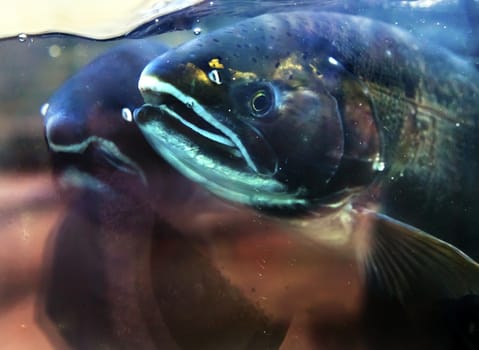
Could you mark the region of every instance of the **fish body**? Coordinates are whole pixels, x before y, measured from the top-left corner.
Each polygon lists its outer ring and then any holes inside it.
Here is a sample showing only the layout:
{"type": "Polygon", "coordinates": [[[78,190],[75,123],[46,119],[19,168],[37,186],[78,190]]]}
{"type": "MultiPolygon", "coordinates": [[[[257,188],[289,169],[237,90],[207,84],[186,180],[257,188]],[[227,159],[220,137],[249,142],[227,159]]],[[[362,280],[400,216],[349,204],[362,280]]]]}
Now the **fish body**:
{"type": "Polygon", "coordinates": [[[477,264],[455,247],[437,237],[456,243],[473,257],[479,257],[477,248],[467,245],[475,238],[477,205],[477,141],[478,73],[470,63],[441,48],[420,42],[398,28],[364,18],[333,13],[294,12],[269,14],[246,20],[195,39],[157,58],[146,67],[139,80],[139,87],[146,104],[135,112],[135,121],[152,147],[183,174],[224,199],[249,206],[283,219],[287,226],[299,218],[303,234],[326,241],[331,232],[344,231],[336,241],[347,242],[364,266],[368,280],[403,300],[413,294],[429,297],[459,296],[478,291],[477,264]],[[423,269],[426,264],[439,271],[433,278],[423,269]],[[333,227],[319,220],[329,216],[335,218],[333,227]]]}

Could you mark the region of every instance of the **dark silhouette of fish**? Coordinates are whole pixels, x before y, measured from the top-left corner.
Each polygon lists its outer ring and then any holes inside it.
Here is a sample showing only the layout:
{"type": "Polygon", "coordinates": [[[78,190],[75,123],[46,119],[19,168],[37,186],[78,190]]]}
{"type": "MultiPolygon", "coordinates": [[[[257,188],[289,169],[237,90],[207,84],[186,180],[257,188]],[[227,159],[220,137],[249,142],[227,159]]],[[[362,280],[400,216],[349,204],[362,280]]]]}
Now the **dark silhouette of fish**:
{"type": "Polygon", "coordinates": [[[46,141],[52,154],[54,172],[59,177],[61,182],[81,188],[89,187],[99,190],[108,190],[108,180],[101,177],[112,175],[107,170],[102,176],[102,169],[108,168],[128,174],[135,178],[139,177],[145,180],[143,159],[155,157],[148,146],[143,142],[143,138],[139,130],[135,130],[127,120],[128,114],[142,103],[142,98],[137,89],[137,77],[147,63],[167,49],[166,45],[150,40],[138,40],[116,47],[97,58],[64,83],[47,102],[43,108],[46,141]]]}

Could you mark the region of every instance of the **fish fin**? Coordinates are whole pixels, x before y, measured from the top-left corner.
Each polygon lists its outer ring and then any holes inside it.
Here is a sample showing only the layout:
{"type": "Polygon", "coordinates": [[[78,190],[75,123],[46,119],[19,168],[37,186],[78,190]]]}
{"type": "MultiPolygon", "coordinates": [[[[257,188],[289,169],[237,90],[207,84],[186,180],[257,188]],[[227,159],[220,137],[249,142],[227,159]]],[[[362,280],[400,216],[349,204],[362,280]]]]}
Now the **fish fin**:
{"type": "Polygon", "coordinates": [[[479,265],[457,248],[416,228],[381,214],[366,211],[359,215],[367,221],[368,244],[363,245],[364,249],[359,249],[359,257],[365,272],[366,283],[368,290],[397,300],[402,303],[411,302],[418,302],[461,297],[465,295],[479,293],[479,265]]]}

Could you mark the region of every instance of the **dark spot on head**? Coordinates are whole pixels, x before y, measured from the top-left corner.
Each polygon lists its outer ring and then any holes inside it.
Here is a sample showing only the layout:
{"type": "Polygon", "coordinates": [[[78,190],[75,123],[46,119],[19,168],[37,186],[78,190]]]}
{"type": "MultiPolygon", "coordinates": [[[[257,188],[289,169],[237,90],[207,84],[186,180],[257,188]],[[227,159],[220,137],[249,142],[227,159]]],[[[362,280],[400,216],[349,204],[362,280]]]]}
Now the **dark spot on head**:
{"type": "Polygon", "coordinates": [[[255,46],[256,51],[259,51],[261,49],[257,46],[255,46]]]}
{"type": "Polygon", "coordinates": [[[237,58],[239,58],[239,54],[238,53],[234,53],[233,56],[237,58]]]}
{"type": "Polygon", "coordinates": [[[202,43],[198,43],[197,46],[201,48],[202,46],[203,48],[203,44],[202,43]]]}
{"type": "Polygon", "coordinates": [[[270,35],[270,39],[273,40],[275,40],[275,37],[272,35],[270,35]]]}
{"type": "Polygon", "coordinates": [[[275,65],[275,68],[278,68],[280,66],[280,62],[278,60],[275,65]]]}
{"type": "Polygon", "coordinates": [[[294,79],[293,78],[293,74],[290,74],[288,78],[290,80],[294,79]]]}
{"type": "Polygon", "coordinates": [[[219,39],[215,38],[213,38],[213,41],[219,43],[219,39]]]}
{"type": "Polygon", "coordinates": [[[286,33],[288,37],[291,37],[292,36],[291,32],[287,31],[286,33]]]}
{"type": "Polygon", "coordinates": [[[270,56],[269,58],[269,55],[264,55],[264,58],[267,60],[269,60],[270,56]]]}
{"type": "Polygon", "coordinates": [[[258,60],[254,57],[252,57],[251,59],[255,64],[257,61],[258,60]]]}
{"type": "Polygon", "coordinates": [[[242,45],[240,44],[235,45],[238,47],[236,48],[242,48],[242,45]]]}
{"type": "Polygon", "coordinates": [[[246,29],[241,29],[241,32],[246,34],[247,32],[248,34],[248,30],[246,29]]]}
{"type": "Polygon", "coordinates": [[[277,30],[276,26],[271,26],[272,31],[273,30],[277,30]]]}
{"type": "Polygon", "coordinates": [[[306,53],[305,51],[302,55],[302,59],[305,60],[307,59],[308,55],[307,51],[306,53]]]}

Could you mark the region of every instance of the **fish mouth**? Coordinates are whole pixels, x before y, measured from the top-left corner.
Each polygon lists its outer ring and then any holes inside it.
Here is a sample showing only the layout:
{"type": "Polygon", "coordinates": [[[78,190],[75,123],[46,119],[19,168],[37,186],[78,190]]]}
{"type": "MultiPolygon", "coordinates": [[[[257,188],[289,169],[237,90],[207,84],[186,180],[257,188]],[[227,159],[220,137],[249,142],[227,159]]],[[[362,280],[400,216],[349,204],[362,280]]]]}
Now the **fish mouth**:
{"type": "MultiPolygon", "coordinates": [[[[209,112],[197,101],[192,97],[185,94],[171,84],[149,75],[142,75],[139,82],[139,89],[143,96],[146,103],[141,109],[151,111],[142,115],[165,115],[169,117],[163,120],[164,125],[191,143],[191,147],[199,146],[204,153],[211,154],[234,167],[241,167],[239,160],[255,173],[261,173],[246,148],[236,133],[222,123],[209,112]]],[[[142,125],[141,117],[136,121],[142,125]]]]}
{"type": "Polygon", "coordinates": [[[59,154],[69,154],[82,156],[88,152],[91,152],[86,156],[95,166],[107,164],[115,169],[131,175],[139,176],[143,184],[147,184],[146,177],[141,167],[132,159],[122,152],[118,146],[113,141],[94,135],[88,137],[75,143],[65,144],[53,142],[47,135],[47,141],[49,149],[56,155],[59,154]]]}
{"type": "Polygon", "coordinates": [[[257,135],[254,129],[247,128],[238,132],[225,125],[193,98],[183,93],[171,84],[164,82],[157,78],[147,75],[142,75],[139,82],[139,88],[146,103],[134,111],[134,120],[149,143],[160,155],[186,177],[203,186],[216,195],[233,202],[262,207],[273,205],[281,206],[304,205],[304,199],[298,197],[297,193],[289,193],[285,184],[275,179],[274,175],[277,165],[276,157],[264,167],[259,158],[255,163],[241,139],[246,133],[250,138],[247,142],[257,142],[263,150],[268,143],[251,137],[257,135]]]}

